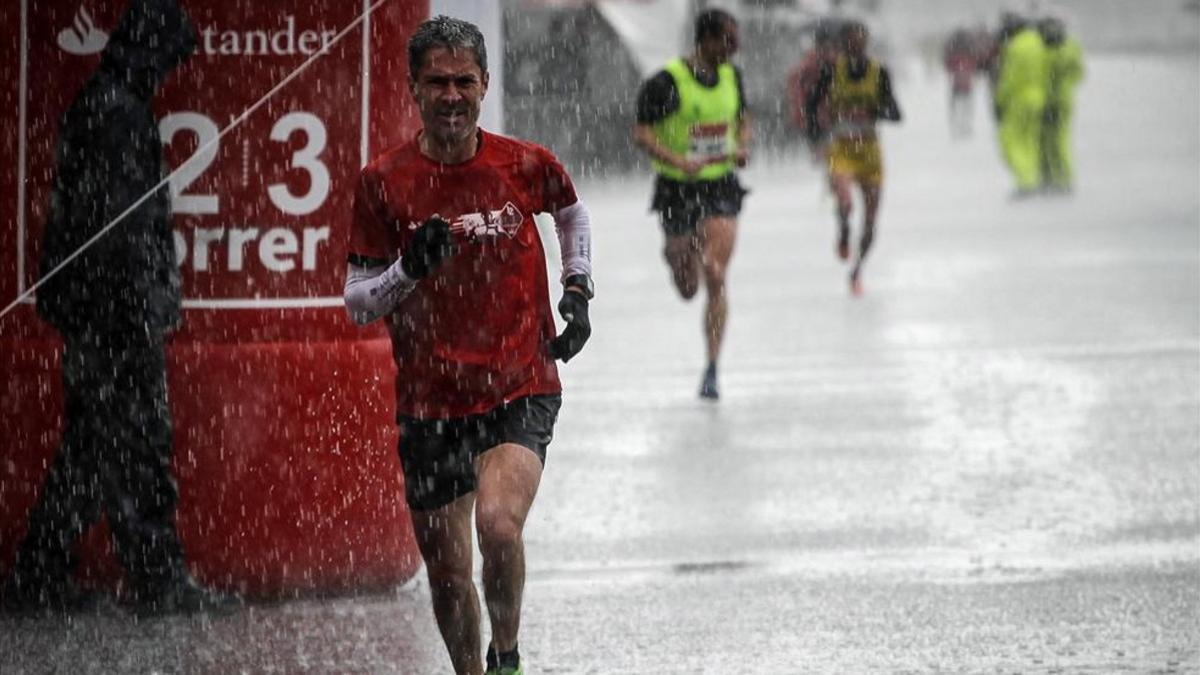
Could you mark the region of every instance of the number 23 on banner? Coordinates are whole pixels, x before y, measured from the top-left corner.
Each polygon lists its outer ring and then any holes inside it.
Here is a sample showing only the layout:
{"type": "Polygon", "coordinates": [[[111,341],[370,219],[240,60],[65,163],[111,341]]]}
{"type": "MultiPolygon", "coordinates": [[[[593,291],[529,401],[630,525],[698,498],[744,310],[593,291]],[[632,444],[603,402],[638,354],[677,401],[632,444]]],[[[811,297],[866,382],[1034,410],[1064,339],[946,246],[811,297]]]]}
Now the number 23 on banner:
{"type": "MultiPolygon", "coordinates": [[[[295,132],[302,132],[307,140],[305,146],[294,152],[289,167],[306,171],[310,178],[310,186],[306,193],[296,196],[285,183],[275,183],[266,187],[272,203],[284,213],[295,216],[307,215],[319,209],[324,203],[330,191],[330,174],[328,168],[319,158],[327,143],[326,127],[320,119],[308,112],[298,111],[286,114],[275,123],[270,134],[271,141],[287,142],[295,132]]],[[[161,119],[159,125],[163,143],[169,145],[179,131],[194,132],[198,141],[197,147],[205,149],[192,156],[170,180],[173,211],[183,214],[214,214],[220,211],[219,194],[187,193],[188,189],[210,166],[217,159],[219,129],[212,119],[200,113],[188,111],[168,114],[161,119]]]]}

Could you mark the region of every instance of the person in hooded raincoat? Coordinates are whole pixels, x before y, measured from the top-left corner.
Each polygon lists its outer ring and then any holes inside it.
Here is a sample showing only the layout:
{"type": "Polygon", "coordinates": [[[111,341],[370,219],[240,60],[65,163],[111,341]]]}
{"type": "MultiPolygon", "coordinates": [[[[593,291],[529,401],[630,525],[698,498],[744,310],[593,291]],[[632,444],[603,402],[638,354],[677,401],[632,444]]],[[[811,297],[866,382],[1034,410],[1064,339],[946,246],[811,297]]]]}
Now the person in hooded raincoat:
{"type": "Polygon", "coordinates": [[[1070,138],[1076,88],[1083,77],[1084,70],[1081,44],[1075,38],[1067,34],[1062,20],[1053,17],[1042,20],[1038,26],[1047,48],[1047,102],[1044,114],[1041,145],[1042,157],[1043,186],[1051,191],[1070,192],[1073,184],[1073,175],[1070,138]]]}
{"type": "Polygon", "coordinates": [[[132,0],[102,53],[100,65],[60,120],[57,165],[44,232],[40,270],[45,281],[37,294],[37,312],[62,335],[65,424],[60,447],[30,516],[29,526],[3,593],[3,605],[10,610],[68,610],[81,608],[91,599],[72,584],[74,542],[102,516],[107,516],[116,554],[127,574],[131,598],[139,612],[154,613],[214,609],[236,604],[237,598],[201,587],[190,577],[173,520],[179,494],[170,471],[172,427],[168,405],[164,338],[181,320],[180,280],[174,254],[169,190],[165,187],[161,139],[150,101],[166,76],[195,50],[195,32],[175,0],[132,0]],[[145,200],[89,246],[89,240],[145,195],[145,200]]]}
{"type": "Polygon", "coordinates": [[[1017,17],[1011,17],[1007,29],[1010,35],[1002,47],[999,73],[994,92],[994,99],[999,127],[999,138],[1003,154],[1016,182],[1016,196],[1021,197],[1035,193],[1041,185],[1041,141],[1043,117],[1046,104],[1047,64],[1045,44],[1037,28],[1017,17]]]}

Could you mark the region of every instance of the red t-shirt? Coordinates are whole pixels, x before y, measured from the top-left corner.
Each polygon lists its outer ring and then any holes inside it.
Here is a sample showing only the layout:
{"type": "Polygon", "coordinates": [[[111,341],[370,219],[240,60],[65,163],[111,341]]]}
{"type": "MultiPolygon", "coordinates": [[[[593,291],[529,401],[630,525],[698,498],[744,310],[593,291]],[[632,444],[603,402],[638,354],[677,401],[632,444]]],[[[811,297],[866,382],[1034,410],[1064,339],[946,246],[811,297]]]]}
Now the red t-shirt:
{"type": "Polygon", "coordinates": [[[556,366],[546,346],[556,333],[550,304],[544,251],[532,215],[554,211],[577,202],[574,186],[561,164],[543,147],[479,130],[479,149],[471,161],[445,166],[421,154],[416,138],[379,156],[362,170],[356,196],[348,250],[353,262],[382,265],[404,255],[415,227],[436,213],[449,222],[458,253],[446,259],[407,296],[387,319],[398,371],[396,385],[398,414],[429,419],[465,416],[485,412],[523,396],[561,392],[556,366]]]}
{"type": "MultiPolygon", "coordinates": [[[[804,55],[788,74],[787,89],[790,114],[793,125],[802,131],[807,128],[806,110],[807,100],[819,79],[822,68],[832,67],[832,61],[824,57],[817,49],[812,49],[804,55]]],[[[818,107],[818,130],[827,131],[831,125],[828,100],[822,100],[818,107]]]]}

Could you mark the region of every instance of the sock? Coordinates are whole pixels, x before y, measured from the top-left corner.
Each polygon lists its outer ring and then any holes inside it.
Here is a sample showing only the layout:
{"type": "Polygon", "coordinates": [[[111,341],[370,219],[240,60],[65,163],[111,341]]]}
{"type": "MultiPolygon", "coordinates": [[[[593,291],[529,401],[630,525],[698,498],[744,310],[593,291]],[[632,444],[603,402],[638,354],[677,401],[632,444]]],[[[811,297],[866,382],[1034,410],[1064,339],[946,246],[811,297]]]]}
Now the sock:
{"type": "Polygon", "coordinates": [[[496,669],[500,667],[518,667],[520,662],[519,651],[519,645],[515,645],[512,650],[498,653],[493,643],[488,648],[486,655],[486,669],[496,669]]]}

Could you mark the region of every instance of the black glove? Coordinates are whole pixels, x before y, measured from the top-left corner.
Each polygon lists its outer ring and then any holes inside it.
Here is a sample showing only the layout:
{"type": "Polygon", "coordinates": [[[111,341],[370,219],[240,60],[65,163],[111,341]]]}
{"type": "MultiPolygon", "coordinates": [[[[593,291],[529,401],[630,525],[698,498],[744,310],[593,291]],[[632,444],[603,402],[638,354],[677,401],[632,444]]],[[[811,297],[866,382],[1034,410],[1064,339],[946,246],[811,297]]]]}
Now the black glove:
{"type": "Polygon", "coordinates": [[[445,258],[455,254],[455,249],[448,222],[436,215],[424,221],[413,234],[406,252],[401,261],[402,271],[411,279],[422,279],[435,269],[445,258]]]}
{"type": "Polygon", "coordinates": [[[567,325],[563,332],[550,342],[550,352],[554,358],[566,362],[579,353],[591,335],[591,328],[588,313],[589,300],[581,293],[565,289],[558,305],[558,310],[563,319],[567,321],[567,325]]]}

